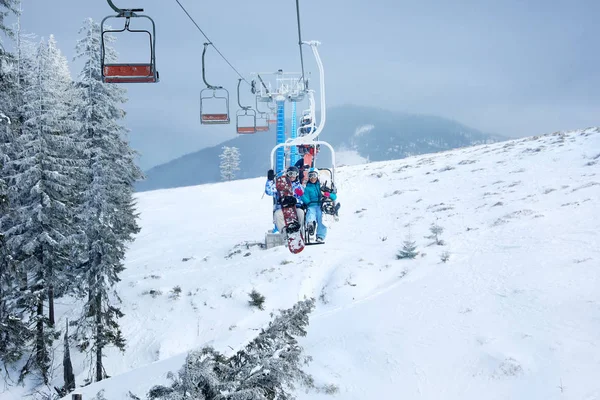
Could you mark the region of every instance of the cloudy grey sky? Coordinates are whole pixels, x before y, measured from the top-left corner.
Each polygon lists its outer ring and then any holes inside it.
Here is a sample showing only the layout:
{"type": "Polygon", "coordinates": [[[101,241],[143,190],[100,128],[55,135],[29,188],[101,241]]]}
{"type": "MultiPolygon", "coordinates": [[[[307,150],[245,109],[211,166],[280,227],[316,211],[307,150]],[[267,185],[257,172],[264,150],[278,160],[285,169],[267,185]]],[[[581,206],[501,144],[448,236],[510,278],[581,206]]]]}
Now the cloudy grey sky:
{"type": "MultiPolygon", "coordinates": [[[[593,0],[300,0],[303,40],[321,40],[320,52],[326,69],[328,106],[347,104],[370,105],[398,111],[444,116],[481,130],[516,137],[600,124],[600,39],[597,20],[600,13],[600,2],[593,0]]],[[[130,100],[126,106],[133,145],[148,157],[141,164],[146,168],[150,159],[157,162],[235,137],[235,126],[207,127],[199,124],[199,92],[203,87],[200,62],[204,39],[173,0],[113,0],[119,7],[145,7],[145,13],[153,17],[157,26],[157,63],[161,78],[160,84],[127,84],[130,100]]],[[[299,71],[299,61],[294,0],[222,0],[216,1],[180,0],[217,47],[246,78],[255,71],[299,71]]],[[[104,0],[23,0],[23,29],[45,37],[53,33],[63,51],[70,60],[83,18],[91,17],[98,21],[113,12],[104,0]]],[[[236,74],[214,52],[208,55],[208,82],[226,86],[232,94],[232,113],[235,109],[236,74]]],[[[317,69],[310,51],[305,49],[305,63],[316,87],[317,69]]],[[[128,51],[123,40],[117,49],[124,57],[128,51]]],[[[75,77],[81,66],[72,63],[72,73],[75,77]]]]}

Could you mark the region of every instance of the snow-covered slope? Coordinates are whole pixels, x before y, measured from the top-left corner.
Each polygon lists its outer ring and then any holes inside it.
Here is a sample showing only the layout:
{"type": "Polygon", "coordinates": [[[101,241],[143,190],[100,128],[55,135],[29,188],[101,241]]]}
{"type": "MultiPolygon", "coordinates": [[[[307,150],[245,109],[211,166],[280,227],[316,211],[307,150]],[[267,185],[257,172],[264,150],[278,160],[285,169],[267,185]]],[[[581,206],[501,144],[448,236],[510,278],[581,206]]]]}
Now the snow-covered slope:
{"type": "MultiPolygon", "coordinates": [[[[143,193],[139,195],[142,231],[129,250],[119,289],[126,315],[121,321],[128,344],[127,353],[110,352],[104,361],[111,379],[77,390],[88,400],[103,388],[108,400],[125,399],[128,390],[143,398],[151,385],[166,382],[165,373],[180,369],[187,351],[209,344],[228,354],[242,345],[270,320],[269,312],[290,306],[307,295],[319,299],[306,338],[301,339],[307,353],[314,358],[308,369],[321,382],[339,386],[338,399],[600,399],[600,129],[590,129],[473,147],[401,160],[346,167],[338,171],[340,222],[331,222],[326,245],[309,247],[296,257],[282,247],[264,251],[251,243],[264,240],[264,233],[270,228],[271,198],[261,197],[264,180],[259,179],[143,193]],[[420,253],[415,260],[396,260],[396,255],[409,235],[420,253]],[[248,294],[253,288],[266,296],[266,311],[248,308],[248,294]],[[430,224],[442,226],[444,246],[431,245],[430,224]]],[[[74,355],[78,386],[87,376],[86,359],[74,355]]],[[[14,388],[0,395],[1,400],[21,398],[22,392],[14,388]]],[[[298,392],[298,399],[332,398],[324,394],[298,392]]],[[[63,321],[74,312],[67,300],[61,302],[63,321]]]]}

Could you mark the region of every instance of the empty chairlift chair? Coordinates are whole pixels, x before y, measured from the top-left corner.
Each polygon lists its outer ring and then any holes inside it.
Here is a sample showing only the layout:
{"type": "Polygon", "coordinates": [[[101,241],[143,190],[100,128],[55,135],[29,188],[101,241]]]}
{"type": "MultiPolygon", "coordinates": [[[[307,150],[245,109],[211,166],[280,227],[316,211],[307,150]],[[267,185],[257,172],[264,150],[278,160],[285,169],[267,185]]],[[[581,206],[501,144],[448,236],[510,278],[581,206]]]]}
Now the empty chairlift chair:
{"type": "Polygon", "coordinates": [[[236,112],[236,128],[238,134],[253,134],[257,132],[256,119],[256,111],[248,107],[244,107],[236,112]]]}
{"type": "Polygon", "coordinates": [[[269,131],[269,118],[267,113],[263,113],[261,112],[257,115],[256,120],[256,131],[258,132],[262,132],[269,131]]]}
{"type": "Polygon", "coordinates": [[[236,129],[238,134],[252,134],[256,133],[257,129],[256,124],[256,111],[250,108],[252,106],[242,106],[240,100],[240,86],[242,79],[238,79],[237,92],[238,100],[238,104],[240,108],[236,113],[236,129]]]}
{"type": "Polygon", "coordinates": [[[207,87],[200,92],[200,106],[201,124],[230,124],[229,103],[229,92],[221,86],[215,86],[211,85],[206,81],[205,74],[205,57],[207,46],[212,43],[204,43],[204,47],[202,55],[202,77],[206,86],[207,87]]]}
{"type": "Polygon", "coordinates": [[[227,90],[221,87],[207,87],[201,91],[200,98],[200,102],[201,124],[230,124],[229,107],[229,94],[227,90]]]}
{"type": "Polygon", "coordinates": [[[260,110],[258,104],[259,104],[258,100],[259,96],[256,96],[256,110],[257,114],[256,119],[256,131],[258,132],[262,132],[269,131],[270,124],[269,121],[269,115],[268,111],[266,112],[260,110]]]}
{"type": "Polygon", "coordinates": [[[108,16],[103,19],[101,23],[101,71],[102,81],[106,83],[155,83],[159,81],[159,75],[156,68],[155,45],[155,25],[153,20],[149,16],[138,14],[136,12],[143,12],[143,9],[120,9],[114,6],[110,0],[108,0],[109,5],[119,14],[112,16],[108,16]],[[123,32],[142,35],[147,35],[149,44],[149,61],[146,63],[131,63],[115,62],[115,56],[111,54],[107,54],[105,46],[107,39],[106,35],[123,32]],[[149,20],[151,25],[151,30],[143,29],[131,29],[130,24],[132,19],[136,18],[149,20]],[[106,21],[113,19],[124,18],[125,21],[123,29],[111,29],[106,27],[106,21]]]}

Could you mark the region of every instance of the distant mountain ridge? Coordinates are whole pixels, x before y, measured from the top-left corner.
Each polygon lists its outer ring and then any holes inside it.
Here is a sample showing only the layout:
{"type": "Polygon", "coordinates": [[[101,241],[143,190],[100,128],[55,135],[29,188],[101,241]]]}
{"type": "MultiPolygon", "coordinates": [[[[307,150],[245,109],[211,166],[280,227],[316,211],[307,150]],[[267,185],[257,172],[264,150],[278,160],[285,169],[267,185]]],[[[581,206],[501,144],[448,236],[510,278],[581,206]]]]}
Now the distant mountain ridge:
{"type": "MultiPolygon", "coordinates": [[[[380,161],[404,158],[413,155],[436,152],[476,144],[495,142],[508,139],[498,135],[487,134],[449,119],[433,116],[409,114],[361,106],[347,105],[328,109],[327,120],[321,138],[331,144],[335,150],[351,150],[369,161],[380,161]]],[[[142,191],[171,188],[218,182],[220,181],[219,158],[223,146],[238,147],[240,154],[240,170],[235,178],[243,179],[261,176],[270,168],[270,153],[276,142],[273,128],[270,132],[262,132],[252,135],[241,135],[218,145],[197,151],[152,168],[146,172],[146,180],[138,183],[135,189],[142,191]]],[[[329,151],[323,147],[319,160],[323,160],[325,167],[330,161],[329,151]]]]}

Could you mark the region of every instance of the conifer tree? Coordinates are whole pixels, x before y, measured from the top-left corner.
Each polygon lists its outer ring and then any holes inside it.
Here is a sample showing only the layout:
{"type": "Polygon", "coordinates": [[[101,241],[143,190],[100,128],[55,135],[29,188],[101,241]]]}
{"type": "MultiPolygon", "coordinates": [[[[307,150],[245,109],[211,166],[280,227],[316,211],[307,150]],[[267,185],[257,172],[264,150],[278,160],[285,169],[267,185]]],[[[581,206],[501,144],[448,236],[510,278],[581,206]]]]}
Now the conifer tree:
{"type": "MultiPolygon", "coordinates": [[[[19,265],[13,258],[7,241],[8,237],[7,232],[12,225],[12,219],[15,201],[11,201],[14,191],[9,191],[10,178],[14,173],[10,166],[10,161],[14,160],[18,148],[16,139],[16,133],[20,125],[18,115],[18,73],[19,59],[13,54],[6,52],[0,42],[0,362],[5,371],[10,371],[9,367],[25,354],[26,347],[31,337],[31,333],[26,320],[25,310],[20,302],[22,282],[19,265]]],[[[12,34],[14,31],[7,32],[7,27],[3,25],[1,19],[7,15],[7,10],[16,11],[16,2],[6,2],[0,1],[0,31],[12,34]]],[[[17,50],[20,51],[20,43],[17,39],[17,50]]],[[[17,30],[17,36],[21,33],[17,30]]]]}
{"type": "MultiPolygon", "coordinates": [[[[30,338],[30,332],[27,325],[24,320],[24,309],[17,303],[20,297],[19,284],[18,279],[15,279],[18,275],[16,264],[10,255],[2,230],[0,228],[0,359],[3,364],[5,371],[13,363],[19,360],[24,354],[26,344],[30,338]]],[[[0,179],[0,215],[7,213],[9,205],[8,200],[7,189],[4,180],[0,179]]],[[[2,168],[2,162],[0,162],[0,171],[2,168]]]]}
{"type": "Polygon", "coordinates": [[[14,32],[9,25],[6,24],[5,18],[11,14],[18,14],[19,11],[18,6],[18,0],[0,0],[0,32],[10,37],[14,36],[14,32]]]}
{"type": "Polygon", "coordinates": [[[314,298],[296,303],[291,309],[284,310],[251,342],[231,357],[227,358],[210,347],[189,354],[184,366],[177,375],[169,374],[172,381],[171,387],[159,386],[153,387],[148,394],[149,399],[173,400],[196,399],[219,400],[259,400],[270,399],[291,400],[295,398],[290,391],[299,383],[307,387],[314,387],[313,378],[300,368],[309,360],[303,356],[303,350],[296,338],[307,334],[308,317],[315,305],[314,298]]]}
{"type": "MultiPolygon", "coordinates": [[[[141,170],[135,165],[135,154],[126,140],[126,130],[120,123],[126,113],[119,106],[126,101],[124,89],[118,85],[102,83],[100,72],[100,25],[88,18],[80,30],[84,37],[77,42],[76,57],[85,60],[77,85],[77,94],[80,100],[76,116],[81,127],[80,136],[85,144],[85,158],[86,166],[81,188],[81,203],[77,213],[85,238],[85,246],[78,274],[81,282],[82,295],[86,300],[82,315],[76,323],[77,329],[74,335],[80,350],[91,352],[94,361],[95,379],[99,381],[106,377],[102,361],[104,349],[108,346],[115,346],[123,351],[125,344],[118,322],[123,315],[118,306],[120,300],[113,289],[122,271],[126,245],[139,230],[133,199],[133,183],[142,177],[141,170]]],[[[105,51],[108,61],[117,57],[110,45],[111,37],[105,36],[105,51]]]]}
{"type": "Polygon", "coordinates": [[[35,356],[28,361],[23,370],[24,375],[34,369],[40,372],[43,380],[47,382],[50,365],[49,349],[54,338],[54,289],[65,281],[64,275],[69,265],[71,249],[74,239],[73,219],[74,181],[77,175],[77,165],[72,156],[76,149],[73,137],[75,125],[69,107],[72,102],[72,84],[66,60],[59,50],[55,39],[51,35],[47,42],[40,41],[32,71],[27,71],[31,83],[23,88],[22,114],[24,119],[18,138],[18,152],[10,163],[15,173],[13,185],[16,193],[13,219],[7,235],[7,241],[16,261],[27,272],[31,283],[23,293],[23,301],[29,309],[35,329],[35,356]],[[48,315],[44,315],[44,304],[48,300],[48,315]]]}
{"type": "Polygon", "coordinates": [[[221,178],[225,181],[230,181],[234,179],[236,172],[240,170],[239,166],[240,162],[240,156],[238,148],[234,147],[223,146],[222,149],[223,150],[219,157],[221,159],[220,166],[221,178]]]}

